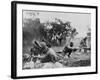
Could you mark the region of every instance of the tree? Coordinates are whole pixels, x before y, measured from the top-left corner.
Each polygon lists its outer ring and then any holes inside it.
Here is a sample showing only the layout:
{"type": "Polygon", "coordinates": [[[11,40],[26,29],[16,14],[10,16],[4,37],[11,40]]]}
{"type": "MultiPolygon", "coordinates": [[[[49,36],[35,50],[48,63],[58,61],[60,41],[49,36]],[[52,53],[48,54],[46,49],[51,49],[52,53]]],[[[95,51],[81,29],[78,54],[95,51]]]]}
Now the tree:
{"type": "Polygon", "coordinates": [[[45,27],[44,27],[44,30],[43,29],[41,34],[44,34],[45,33],[44,37],[47,41],[49,41],[52,45],[62,45],[62,41],[66,40],[66,36],[70,36],[70,41],[76,35],[76,29],[75,28],[72,28],[72,26],[70,25],[71,23],[70,22],[64,22],[62,20],[56,18],[54,22],[46,22],[44,25],[45,27]],[[70,33],[71,33],[71,34],[70,33]],[[70,35],[69,35],[70,34],[70,35]]]}
{"type": "Polygon", "coordinates": [[[72,41],[74,38],[78,33],[76,30],[76,28],[74,28],[70,30],[71,34],[70,32],[70,37],[69,41],[72,41]]]}

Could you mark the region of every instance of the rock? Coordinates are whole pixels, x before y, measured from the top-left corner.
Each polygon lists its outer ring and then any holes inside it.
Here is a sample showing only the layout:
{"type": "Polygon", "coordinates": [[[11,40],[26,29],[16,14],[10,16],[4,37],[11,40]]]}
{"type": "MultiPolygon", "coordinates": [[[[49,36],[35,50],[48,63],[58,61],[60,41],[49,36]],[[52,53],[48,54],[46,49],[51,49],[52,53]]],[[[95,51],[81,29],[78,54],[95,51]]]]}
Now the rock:
{"type": "Polygon", "coordinates": [[[44,63],[44,66],[42,67],[43,69],[48,68],[53,68],[54,66],[54,64],[52,63],[44,63]]]}
{"type": "Polygon", "coordinates": [[[32,61],[28,62],[25,63],[23,68],[26,69],[30,69],[34,68],[34,62],[32,61]]]}
{"type": "Polygon", "coordinates": [[[41,68],[60,68],[64,67],[61,63],[57,62],[55,63],[44,63],[44,66],[41,68]]]}
{"type": "Polygon", "coordinates": [[[55,68],[60,68],[64,67],[64,65],[58,62],[57,62],[53,65],[55,65],[55,68]]]}

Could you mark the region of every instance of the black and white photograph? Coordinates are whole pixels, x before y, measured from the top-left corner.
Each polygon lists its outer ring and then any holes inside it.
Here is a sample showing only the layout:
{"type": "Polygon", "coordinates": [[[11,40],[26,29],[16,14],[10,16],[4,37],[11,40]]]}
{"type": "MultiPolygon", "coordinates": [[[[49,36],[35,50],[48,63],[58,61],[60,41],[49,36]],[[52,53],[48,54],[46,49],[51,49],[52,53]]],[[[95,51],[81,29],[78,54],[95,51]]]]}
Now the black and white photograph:
{"type": "Polygon", "coordinates": [[[61,68],[74,67],[91,66],[91,20],[91,14],[87,13],[81,13],[61,12],[43,11],[37,11],[31,10],[33,11],[27,10],[23,10],[23,15],[22,13],[23,19],[22,23],[23,33],[23,65],[23,69],[36,69],[55,68],[61,68]]]}
{"type": "Polygon", "coordinates": [[[54,4],[46,3],[18,2],[12,2],[12,72],[12,78],[23,78],[38,77],[59,76],[71,75],[90,74],[96,74],[97,72],[97,8],[96,6],[76,5],[54,4]]]}

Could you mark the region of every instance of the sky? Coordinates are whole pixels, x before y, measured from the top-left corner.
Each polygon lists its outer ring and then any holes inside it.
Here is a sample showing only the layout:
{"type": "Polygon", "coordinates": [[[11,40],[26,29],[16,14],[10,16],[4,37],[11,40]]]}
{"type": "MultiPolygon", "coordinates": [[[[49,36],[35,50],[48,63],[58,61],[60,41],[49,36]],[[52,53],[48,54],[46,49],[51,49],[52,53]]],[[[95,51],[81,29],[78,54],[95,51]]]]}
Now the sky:
{"type": "Polygon", "coordinates": [[[60,19],[64,22],[69,21],[71,22],[71,26],[72,26],[77,29],[77,32],[80,33],[76,36],[78,37],[82,37],[86,36],[86,34],[88,30],[89,27],[90,29],[91,25],[91,14],[87,13],[89,14],[85,13],[78,13],[64,12],[56,12],[48,11],[50,12],[44,11],[23,11],[23,19],[34,19],[39,18],[41,23],[43,23],[47,21],[54,21],[56,17],[57,18],[60,19]]]}

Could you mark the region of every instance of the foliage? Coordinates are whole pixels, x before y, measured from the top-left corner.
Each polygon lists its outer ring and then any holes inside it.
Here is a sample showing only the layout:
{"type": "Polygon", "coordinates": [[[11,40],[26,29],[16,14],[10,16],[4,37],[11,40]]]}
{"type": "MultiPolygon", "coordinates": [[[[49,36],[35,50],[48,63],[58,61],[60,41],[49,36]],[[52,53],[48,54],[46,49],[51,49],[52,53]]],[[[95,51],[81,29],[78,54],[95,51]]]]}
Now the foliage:
{"type": "Polygon", "coordinates": [[[77,33],[76,29],[74,27],[73,29],[70,22],[64,22],[59,19],[58,20],[56,17],[55,22],[48,22],[44,24],[46,25],[44,29],[43,27],[41,30],[42,32],[40,33],[44,35],[42,36],[53,45],[57,45],[55,46],[60,45],[62,45],[62,43],[65,44],[63,43],[66,39],[66,37],[71,36],[71,38],[75,38],[74,37],[77,33]]]}
{"type": "Polygon", "coordinates": [[[24,25],[23,28],[23,43],[24,47],[26,45],[32,45],[32,41],[35,39],[42,41],[40,40],[44,39],[53,46],[57,46],[60,45],[60,46],[64,44],[65,44],[66,38],[66,37],[70,36],[72,38],[74,37],[76,32],[77,32],[75,28],[72,27],[70,22],[64,22],[61,20],[56,18],[54,22],[49,22],[41,23],[39,18],[34,19],[36,20],[29,19],[25,20],[26,21],[22,24],[24,25]]]}

